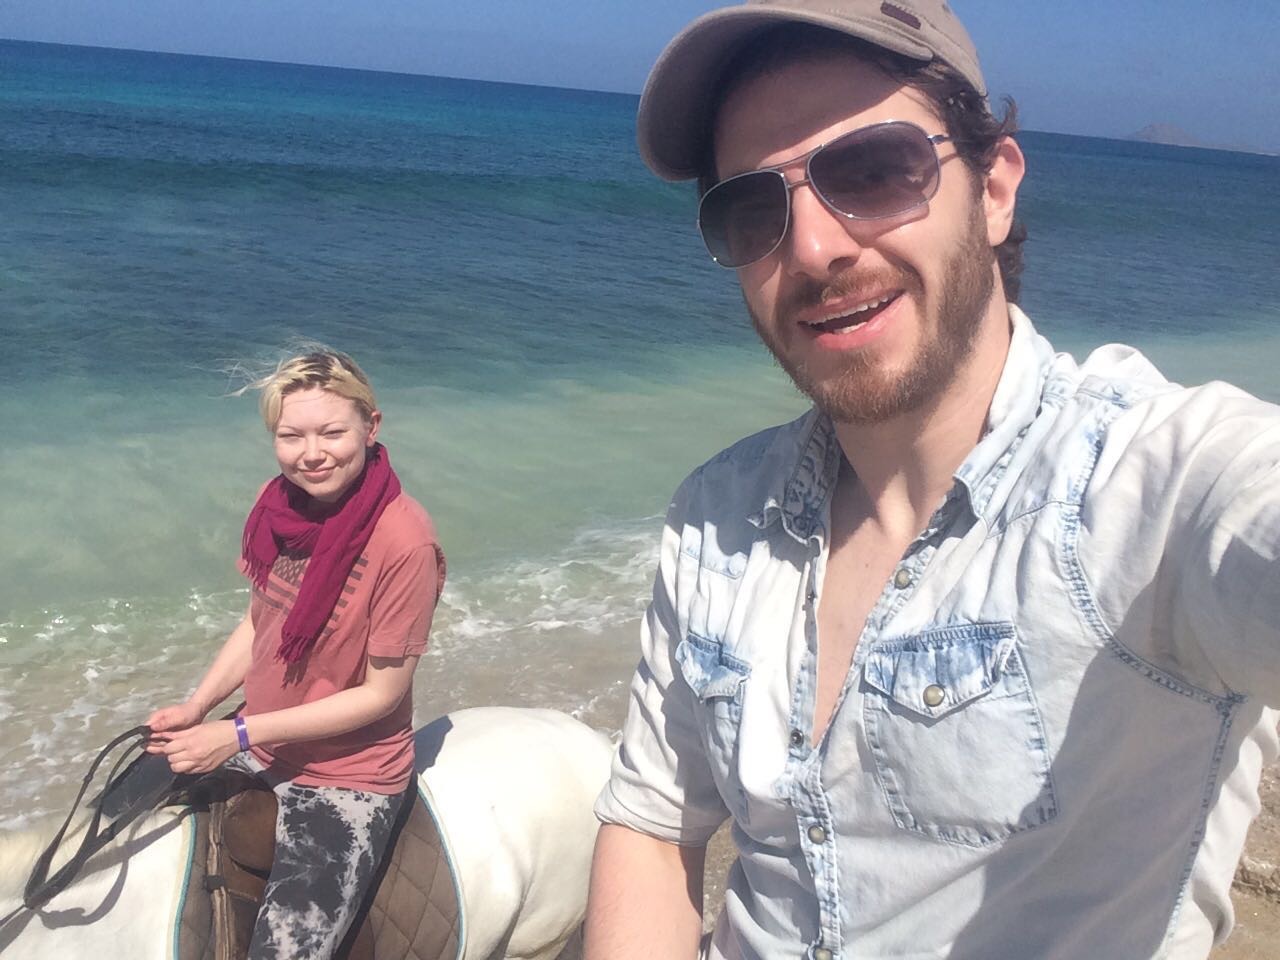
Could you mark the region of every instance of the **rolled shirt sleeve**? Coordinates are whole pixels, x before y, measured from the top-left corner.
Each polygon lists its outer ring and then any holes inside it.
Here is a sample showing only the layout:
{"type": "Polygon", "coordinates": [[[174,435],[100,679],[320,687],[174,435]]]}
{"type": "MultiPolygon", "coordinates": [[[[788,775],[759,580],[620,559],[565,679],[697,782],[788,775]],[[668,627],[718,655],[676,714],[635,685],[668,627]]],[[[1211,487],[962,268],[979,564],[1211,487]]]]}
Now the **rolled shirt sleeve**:
{"type": "Polygon", "coordinates": [[[679,595],[681,546],[690,488],[696,478],[690,478],[677,494],[669,510],[662,536],[659,564],[652,599],[641,625],[641,659],[632,679],[628,714],[609,780],[596,803],[595,813],[602,822],[618,824],[666,841],[684,845],[704,845],[728,815],[707,758],[696,709],[696,697],[683,676],[674,655],[682,636],[679,595]]]}

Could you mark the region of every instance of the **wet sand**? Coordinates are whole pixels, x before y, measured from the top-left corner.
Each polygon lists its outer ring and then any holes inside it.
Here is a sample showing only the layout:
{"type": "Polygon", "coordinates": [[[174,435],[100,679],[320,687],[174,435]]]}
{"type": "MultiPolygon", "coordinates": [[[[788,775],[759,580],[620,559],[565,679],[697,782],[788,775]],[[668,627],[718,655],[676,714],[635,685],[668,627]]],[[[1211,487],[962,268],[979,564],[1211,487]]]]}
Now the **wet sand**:
{"type": "Polygon", "coordinates": [[[1245,853],[1237,872],[1233,895],[1236,912],[1236,925],[1229,940],[1211,954],[1211,960],[1273,960],[1280,955],[1280,764],[1264,771],[1261,786],[1262,811],[1251,829],[1245,853]]]}

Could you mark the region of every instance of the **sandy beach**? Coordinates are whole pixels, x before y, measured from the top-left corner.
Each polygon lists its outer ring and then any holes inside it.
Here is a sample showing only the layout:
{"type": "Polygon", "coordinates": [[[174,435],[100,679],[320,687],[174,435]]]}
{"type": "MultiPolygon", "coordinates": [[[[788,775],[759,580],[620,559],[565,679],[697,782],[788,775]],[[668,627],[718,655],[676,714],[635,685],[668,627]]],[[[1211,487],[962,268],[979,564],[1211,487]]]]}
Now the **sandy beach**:
{"type": "Polygon", "coordinates": [[[1237,924],[1229,941],[1213,953],[1213,960],[1274,960],[1280,950],[1280,764],[1264,771],[1260,792],[1262,803],[1261,813],[1251,828],[1245,854],[1237,871],[1233,894],[1237,924]]]}

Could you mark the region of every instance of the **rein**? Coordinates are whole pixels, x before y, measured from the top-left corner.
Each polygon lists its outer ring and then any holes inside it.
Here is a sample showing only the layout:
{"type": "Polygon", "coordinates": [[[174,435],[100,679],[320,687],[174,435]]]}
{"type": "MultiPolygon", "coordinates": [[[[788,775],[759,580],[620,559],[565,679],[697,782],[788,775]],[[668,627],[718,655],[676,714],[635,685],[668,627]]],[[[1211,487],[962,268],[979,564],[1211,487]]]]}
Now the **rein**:
{"type": "Polygon", "coordinates": [[[168,774],[157,786],[130,797],[125,781],[150,755],[140,754],[122,771],[121,766],[132,752],[143,746],[151,735],[150,727],[140,725],[130,729],[112,739],[99,753],[86,774],[66,819],[52,840],[37,860],[24,888],[23,904],[0,921],[1,927],[24,910],[37,910],[68,886],[90,857],[112,841],[123,828],[175,789],[182,781],[195,778],[188,775],[168,774]],[[75,854],[50,877],[49,872],[53,860],[89,786],[101,764],[114,749],[127,741],[131,741],[112,767],[106,784],[93,805],[93,816],[75,854]],[[107,825],[102,824],[104,809],[114,799],[112,791],[119,789],[125,798],[107,825]]]}
{"type": "Polygon", "coordinates": [[[89,785],[102,762],[115,747],[128,740],[133,740],[113,767],[104,795],[116,781],[116,774],[121,764],[131,751],[144,744],[151,731],[147,726],[137,726],[115,737],[100,752],[86,774],[66,819],[50,843],[37,860],[24,889],[23,904],[26,909],[36,910],[66,887],[83,866],[90,856],[116,836],[118,830],[141,811],[141,804],[127,808],[104,829],[100,829],[102,814],[102,802],[95,804],[93,817],[78,850],[72,858],[50,877],[49,870],[53,859],[89,785]]]}

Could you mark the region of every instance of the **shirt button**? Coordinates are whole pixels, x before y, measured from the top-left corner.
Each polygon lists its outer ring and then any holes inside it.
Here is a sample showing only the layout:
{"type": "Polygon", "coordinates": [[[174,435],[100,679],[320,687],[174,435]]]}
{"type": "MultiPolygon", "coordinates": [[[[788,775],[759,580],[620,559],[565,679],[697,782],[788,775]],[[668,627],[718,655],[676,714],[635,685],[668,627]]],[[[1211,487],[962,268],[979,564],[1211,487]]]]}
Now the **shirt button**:
{"type": "Polygon", "coordinates": [[[821,825],[815,824],[809,827],[807,833],[808,837],[814,844],[819,845],[823,844],[827,837],[825,829],[821,825]]]}
{"type": "Polygon", "coordinates": [[[899,568],[894,578],[894,585],[899,589],[905,589],[912,585],[913,579],[911,572],[905,568],[899,568]]]}
{"type": "Polygon", "coordinates": [[[804,741],[803,733],[797,729],[793,729],[790,734],[790,744],[794,747],[798,747],[802,745],[804,741]]]}
{"type": "Polygon", "coordinates": [[[923,700],[926,706],[933,708],[939,706],[945,699],[945,690],[940,686],[934,684],[926,687],[923,693],[923,700]]]}
{"type": "Polygon", "coordinates": [[[829,948],[822,947],[814,948],[813,955],[814,960],[833,960],[834,954],[829,948]]]}

